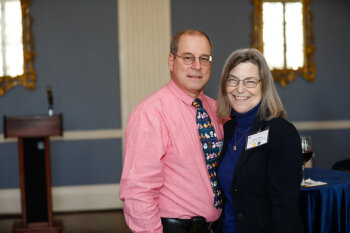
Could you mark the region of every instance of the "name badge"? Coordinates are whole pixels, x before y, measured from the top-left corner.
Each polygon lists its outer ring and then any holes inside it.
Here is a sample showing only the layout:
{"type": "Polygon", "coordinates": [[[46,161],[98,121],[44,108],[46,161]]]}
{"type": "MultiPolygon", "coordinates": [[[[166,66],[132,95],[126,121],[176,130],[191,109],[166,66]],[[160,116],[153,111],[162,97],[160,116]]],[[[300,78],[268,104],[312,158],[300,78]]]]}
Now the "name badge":
{"type": "Polygon", "coordinates": [[[269,131],[268,129],[261,132],[255,133],[257,134],[250,135],[248,136],[246,150],[250,149],[266,144],[268,141],[268,135],[269,131]]]}

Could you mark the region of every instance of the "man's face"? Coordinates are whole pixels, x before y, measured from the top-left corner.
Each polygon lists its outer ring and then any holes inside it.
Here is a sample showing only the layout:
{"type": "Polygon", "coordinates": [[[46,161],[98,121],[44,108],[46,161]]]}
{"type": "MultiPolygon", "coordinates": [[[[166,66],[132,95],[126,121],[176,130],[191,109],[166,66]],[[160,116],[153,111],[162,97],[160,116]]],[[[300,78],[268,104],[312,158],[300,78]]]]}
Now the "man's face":
{"type": "Polygon", "coordinates": [[[192,54],[196,57],[194,62],[189,65],[185,65],[181,57],[176,57],[170,53],[168,59],[168,64],[171,75],[172,78],[179,87],[185,92],[193,97],[198,97],[200,92],[208,82],[211,74],[211,64],[206,65],[202,65],[199,61],[199,57],[203,55],[211,55],[211,48],[208,40],[204,36],[194,35],[187,35],[185,34],[180,37],[178,45],[178,51],[176,55],[181,56],[184,54],[192,54]]]}

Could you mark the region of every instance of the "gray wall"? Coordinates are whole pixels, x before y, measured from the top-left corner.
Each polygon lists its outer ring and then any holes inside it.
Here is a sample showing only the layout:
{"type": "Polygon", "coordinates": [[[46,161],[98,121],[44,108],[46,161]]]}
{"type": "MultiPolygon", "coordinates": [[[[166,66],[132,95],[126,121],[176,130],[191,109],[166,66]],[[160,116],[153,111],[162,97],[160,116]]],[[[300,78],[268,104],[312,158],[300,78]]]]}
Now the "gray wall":
{"type": "MultiPolygon", "coordinates": [[[[29,91],[20,86],[13,89],[0,98],[0,115],[17,115],[46,114],[48,106],[46,95],[46,86],[51,84],[53,91],[55,112],[64,114],[64,130],[120,129],[121,123],[119,85],[117,11],[117,0],[105,0],[101,1],[89,0],[62,0],[58,1],[50,0],[33,0],[30,9],[34,21],[32,25],[36,53],[35,62],[35,67],[37,74],[37,86],[35,90],[29,91]]],[[[116,139],[111,140],[57,141],[51,141],[52,182],[54,186],[67,185],[119,183],[121,170],[121,140],[116,139]]],[[[0,188],[13,188],[19,186],[17,143],[0,143],[0,188]]],[[[4,131],[1,123],[0,132],[4,131]]]]}
{"type": "MultiPolygon", "coordinates": [[[[0,98],[0,115],[18,115],[43,114],[47,113],[46,85],[52,85],[54,97],[55,111],[64,114],[64,130],[120,129],[121,125],[118,55],[117,5],[115,0],[96,1],[92,0],[33,0],[30,8],[34,19],[33,26],[36,53],[35,66],[38,76],[37,88],[31,92],[21,87],[16,87],[0,98]]],[[[283,88],[277,87],[288,113],[288,119],[293,121],[350,120],[349,102],[350,94],[347,90],[350,85],[348,73],[350,45],[346,42],[350,35],[350,30],[346,24],[350,19],[350,2],[343,0],[316,0],[311,3],[311,9],[314,14],[313,28],[315,36],[316,49],[315,60],[317,71],[315,83],[309,83],[300,78],[283,88]]],[[[214,44],[214,60],[212,78],[205,90],[208,95],[215,98],[222,66],[226,58],[233,50],[249,46],[252,25],[250,19],[253,6],[250,0],[217,0],[173,0],[171,4],[172,24],[172,32],[186,28],[198,28],[208,33],[214,44]]],[[[52,158],[52,177],[54,186],[89,184],[119,183],[121,171],[121,140],[114,139],[102,140],[66,141],[52,141],[51,154],[52,158]]],[[[314,166],[329,169],[335,161],[348,157],[350,130],[321,130],[299,132],[313,136],[316,156],[314,166]]],[[[0,188],[18,188],[18,164],[16,143],[0,143],[0,188]]],[[[4,129],[0,123],[0,133],[4,129]]]]}
{"type": "MultiPolygon", "coordinates": [[[[350,44],[347,40],[350,36],[350,28],[346,25],[350,20],[350,1],[342,0],[329,1],[325,0],[314,0],[310,6],[314,16],[313,25],[316,49],[314,58],[317,70],[315,82],[310,83],[300,78],[283,88],[276,84],[279,93],[285,106],[290,121],[317,121],[340,120],[350,120],[350,94],[348,90],[350,83],[348,68],[350,64],[349,60],[350,44]]],[[[253,26],[250,18],[253,8],[252,2],[248,0],[237,0],[233,1],[225,0],[216,1],[208,0],[177,0],[172,2],[172,32],[185,28],[198,28],[204,31],[211,37],[214,47],[214,60],[212,78],[205,90],[211,97],[215,98],[220,77],[221,69],[226,58],[233,50],[250,46],[250,34],[253,26]]],[[[332,130],[300,131],[301,134],[312,135],[315,150],[314,167],[330,168],[336,161],[350,157],[350,145],[349,140],[350,130],[332,130]]]]}

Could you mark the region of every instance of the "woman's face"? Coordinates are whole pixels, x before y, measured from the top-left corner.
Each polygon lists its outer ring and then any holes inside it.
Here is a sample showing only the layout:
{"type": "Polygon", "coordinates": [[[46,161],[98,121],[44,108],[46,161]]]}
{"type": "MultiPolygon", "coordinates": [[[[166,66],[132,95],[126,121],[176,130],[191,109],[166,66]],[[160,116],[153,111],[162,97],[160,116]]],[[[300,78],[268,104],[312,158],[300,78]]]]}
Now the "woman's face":
{"type": "Polygon", "coordinates": [[[243,113],[247,112],[253,108],[261,101],[262,97],[262,86],[260,79],[259,70],[258,66],[248,61],[249,62],[240,63],[229,72],[229,76],[226,83],[226,88],[227,96],[229,100],[231,106],[235,111],[239,113],[243,113]],[[254,86],[254,82],[258,84],[254,87],[246,87],[245,84],[249,85],[249,83],[254,86]],[[238,79],[239,81],[237,86],[232,86],[232,83],[235,83],[238,79]]]}

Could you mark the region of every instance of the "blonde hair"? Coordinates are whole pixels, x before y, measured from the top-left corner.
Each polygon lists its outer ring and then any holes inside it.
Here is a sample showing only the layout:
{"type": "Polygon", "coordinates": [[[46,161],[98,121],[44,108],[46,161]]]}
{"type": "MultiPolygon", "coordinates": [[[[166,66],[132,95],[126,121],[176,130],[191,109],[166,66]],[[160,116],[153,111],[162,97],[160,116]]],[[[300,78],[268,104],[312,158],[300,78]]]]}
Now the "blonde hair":
{"type": "Polygon", "coordinates": [[[224,65],[221,76],[220,86],[218,91],[217,104],[218,104],[217,115],[221,118],[226,118],[230,116],[231,112],[231,106],[229,102],[226,90],[226,84],[230,71],[235,67],[241,63],[250,62],[258,66],[261,81],[262,89],[262,98],[261,105],[259,109],[258,116],[261,119],[269,120],[276,117],[286,117],[286,112],[284,108],[280,98],[275,87],[272,75],[270,70],[264,57],[257,49],[251,48],[247,48],[234,51],[227,59],[224,65]]]}

